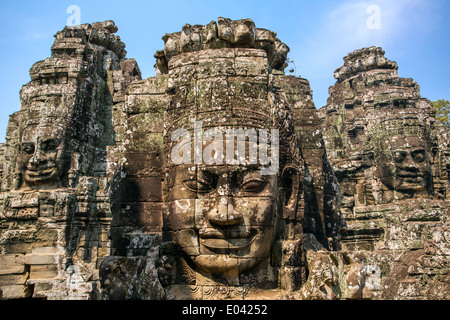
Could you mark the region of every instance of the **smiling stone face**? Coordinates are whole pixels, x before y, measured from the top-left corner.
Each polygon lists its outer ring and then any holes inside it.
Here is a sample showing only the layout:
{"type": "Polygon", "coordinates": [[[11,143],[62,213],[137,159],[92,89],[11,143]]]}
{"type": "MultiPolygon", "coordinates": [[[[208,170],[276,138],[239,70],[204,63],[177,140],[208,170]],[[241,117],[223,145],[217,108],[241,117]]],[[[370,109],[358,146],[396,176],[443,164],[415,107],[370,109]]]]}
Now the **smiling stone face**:
{"type": "Polygon", "coordinates": [[[422,137],[414,136],[393,136],[383,140],[380,147],[384,150],[380,154],[377,167],[377,172],[383,184],[390,189],[394,189],[402,193],[417,195],[422,194],[428,194],[428,190],[430,186],[431,172],[430,162],[431,156],[428,150],[426,141],[422,137]]]}
{"type": "Polygon", "coordinates": [[[34,189],[50,189],[58,187],[60,181],[61,175],[64,170],[66,162],[64,155],[64,149],[62,141],[63,133],[62,128],[52,126],[42,127],[30,126],[23,131],[20,144],[19,159],[18,157],[19,170],[22,175],[23,180],[22,187],[27,186],[34,189]]]}
{"type": "Polygon", "coordinates": [[[275,38],[275,33],[262,29],[254,29],[249,21],[230,22],[221,18],[219,22],[205,26],[184,26],[182,32],[165,35],[165,49],[157,54],[164,55],[167,70],[168,80],[165,91],[168,101],[165,107],[163,140],[164,150],[162,195],[163,203],[163,258],[165,262],[161,272],[168,292],[187,290],[189,298],[221,297],[215,291],[234,292],[241,297],[247,294],[247,289],[275,289],[298,290],[306,275],[304,262],[303,235],[304,200],[303,196],[304,162],[300,149],[300,141],[294,126],[294,113],[285,92],[275,84],[285,64],[288,48],[275,38]],[[203,31],[212,31],[214,38],[204,37],[203,31]]]}
{"type": "Polygon", "coordinates": [[[242,272],[252,267],[269,255],[274,237],[274,218],[277,211],[278,187],[277,176],[261,175],[257,167],[253,168],[245,168],[237,166],[192,166],[182,165],[172,169],[174,184],[170,191],[170,205],[168,221],[169,228],[175,230],[175,238],[183,253],[199,268],[213,274],[225,274],[231,272],[242,272]]]}

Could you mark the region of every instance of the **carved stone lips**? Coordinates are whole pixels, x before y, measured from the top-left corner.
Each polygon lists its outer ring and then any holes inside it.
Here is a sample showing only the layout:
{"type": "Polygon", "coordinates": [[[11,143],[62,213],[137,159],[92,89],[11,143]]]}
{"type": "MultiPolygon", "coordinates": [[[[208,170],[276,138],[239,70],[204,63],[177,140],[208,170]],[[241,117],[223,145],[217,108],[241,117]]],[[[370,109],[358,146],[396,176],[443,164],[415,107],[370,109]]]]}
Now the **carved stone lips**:
{"type": "Polygon", "coordinates": [[[40,170],[36,171],[28,169],[27,168],[26,174],[31,178],[44,178],[50,175],[54,172],[55,168],[49,168],[51,169],[40,170]]]}
{"type": "Polygon", "coordinates": [[[410,181],[414,181],[423,179],[424,178],[423,175],[419,174],[407,173],[403,173],[401,174],[397,174],[397,177],[410,181]]]}
{"type": "Polygon", "coordinates": [[[419,177],[423,176],[423,174],[419,172],[412,172],[402,171],[398,171],[397,174],[397,176],[408,177],[419,177]]]}
{"type": "Polygon", "coordinates": [[[209,249],[214,250],[239,250],[244,249],[253,243],[255,239],[257,232],[256,230],[250,231],[240,229],[234,230],[228,230],[225,232],[221,232],[217,230],[213,229],[199,230],[199,235],[200,243],[209,249]]]}

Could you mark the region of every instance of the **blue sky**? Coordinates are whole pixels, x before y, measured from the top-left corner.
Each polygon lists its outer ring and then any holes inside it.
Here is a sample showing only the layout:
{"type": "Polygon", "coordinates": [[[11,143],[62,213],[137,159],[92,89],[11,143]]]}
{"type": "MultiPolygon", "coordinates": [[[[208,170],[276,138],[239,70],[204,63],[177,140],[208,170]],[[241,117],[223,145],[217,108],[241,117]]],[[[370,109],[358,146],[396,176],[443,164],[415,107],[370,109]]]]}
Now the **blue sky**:
{"type": "Polygon", "coordinates": [[[343,64],[343,57],[353,50],[374,45],[383,47],[388,58],[398,63],[400,77],[412,78],[420,85],[422,96],[434,101],[442,98],[450,100],[450,0],[349,0],[345,1],[327,0],[308,1],[290,0],[224,0],[220,1],[180,0],[137,1],[131,0],[88,1],[82,0],[39,1],[3,0],[0,5],[0,67],[3,72],[0,83],[3,101],[0,110],[0,142],[4,142],[9,115],[20,109],[19,90],[30,80],[28,71],[35,62],[49,57],[54,33],[64,28],[70,15],[66,10],[71,4],[80,7],[81,24],[114,19],[119,29],[118,34],[127,46],[128,58],[136,58],[144,78],[155,75],[153,53],[165,45],[161,39],[164,34],[179,31],[184,24],[206,24],[220,17],[235,19],[251,18],[258,28],[265,28],[277,32],[279,38],[291,48],[288,58],[294,61],[297,75],[310,80],[317,109],[326,104],[329,86],[334,85],[333,71],[343,64]]]}

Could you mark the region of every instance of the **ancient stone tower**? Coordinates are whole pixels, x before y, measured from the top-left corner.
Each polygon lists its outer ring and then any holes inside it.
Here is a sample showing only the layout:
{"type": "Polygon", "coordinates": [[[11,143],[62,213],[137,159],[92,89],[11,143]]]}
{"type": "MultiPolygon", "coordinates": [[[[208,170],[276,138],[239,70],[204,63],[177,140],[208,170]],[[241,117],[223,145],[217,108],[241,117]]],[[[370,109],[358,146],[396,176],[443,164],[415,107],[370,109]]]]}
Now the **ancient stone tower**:
{"type": "Polygon", "coordinates": [[[316,110],[308,80],[283,74],[289,49],[272,31],[257,28],[250,19],[232,20],[221,18],[206,25],[185,25],[180,32],[163,35],[164,49],[156,52],[156,76],[142,80],[136,60],[126,58],[125,45],[116,34],[118,30],[113,21],[68,27],[56,34],[51,57],[36,63],[30,70],[31,81],[21,89],[21,109],[10,117],[5,144],[1,145],[0,242],[0,298],[93,299],[331,299],[449,298],[448,266],[449,166],[448,129],[435,124],[430,102],[420,97],[418,86],[413,80],[399,78],[396,63],[386,59],[381,48],[365,48],[347,55],[344,66],[335,72],[336,81],[326,107],[316,110]]]}
{"type": "Polygon", "coordinates": [[[22,109],[12,115],[8,124],[6,142],[3,146],[3,166],[1,204],[1,265],[6,271],[2,272],[2,294],[4,298],[37,297],[52,299],[88,299],[97,297],[98,267],[102,259],[110,253],[108,234],[111,222],[111,209],[110,192],[116,170],[121,160],[120,150],[124,132],[117,128],[119,115],[124,113],[124,90],[129,83],[140,78],[140,72],[135,61],[126,59],[125,46],[115,34],[117,28],[112,21],[66,28],[56,34],[51,57],[34,64],[30,71],[31,81],[23,87],[20,93],[22,109]]]}
{"type": "Polygon", "coordinates": [[[418,84],[412,80],[399,77],[396,63],[387,59],[382,49],[377,46],[354,51],[344,58],[344,65],[335,71],[336,84],[329,89],[330,95],[327,105],[319,110],[327,153],[340,187],[340,209],[344,219],[340,232],[342,251],[354,254],[364,252],[364,259],[370,262],[369,270],[377,277],[376,284],[369,296],[384,299],[421,298],[449,298],[448,254],[449,178],[448,156],[449,152],[448,129],[435,121],[434,111],[430,101],[421,97],[418,84]]]}

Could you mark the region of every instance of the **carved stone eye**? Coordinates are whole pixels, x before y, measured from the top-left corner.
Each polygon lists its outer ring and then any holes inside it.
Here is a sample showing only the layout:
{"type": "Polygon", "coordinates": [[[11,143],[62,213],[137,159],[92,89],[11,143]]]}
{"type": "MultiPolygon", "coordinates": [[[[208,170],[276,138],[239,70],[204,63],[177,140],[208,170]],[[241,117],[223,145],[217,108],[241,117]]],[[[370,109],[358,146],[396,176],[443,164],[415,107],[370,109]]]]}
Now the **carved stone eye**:
{"type": "Polygon", "coordinates": [[[197,181],[197,192],[204,193],[209,192],[215,189],[216,187],[216,185],[212,182],[199,179],[197,181]]]}
{"type": "Polygon", "coordinates": [[[205,193],[210,192],[216,189],[217,185],[217,178],[214,174],[202,172],[197,178],[198,179],[191,178],[193,179],[184,180],[183,183],[188,189],[194,192],[205,193]]]}
{"type": "Polygon", "coordinates": [[[402,151],[397,151],[393,152],[393,157],[394,161],[398,163],[403,162],[404,159],[406,155],[406,152],[402,151]]]}
{"type": "Polygon", "coordinates": [[[33,154],[35,150],[35,148],[33,144],[30,144],[29,143],[22,145],[22,147],[23,152],[24,152],[28,154],[33,154]]]}
{"type": "Polygon", "coordinates": [[[415,162],[423,162],[425,159],[425,151],[421,150],[413,152],[412,153],[412,158],[413,158],[415,162]]]}
{"type": "Polygon", "coordinates": [[[214,188],[209,183],[205,181],[201,181],[200,179],[196,180],[189,180],[183,181],[183,184],[191,191],[195,192],[206,193],[212,191],[214,188]]]}
{"type": "Polygon", "coordinates": [[[267,182],[266,180],[258,179],[252,179],[245,181],[243,184],[243,190],[246,192],[250,192],[257,193],[261,192],[264,188],[266,186],[267,182]]]}
{"type": "Polygon", "coordinates": [[[41,145],[41,149],[47,153],[51,152],[55,152],[56,151],[58,146],[57,142],[53,139],[51,139],[44,141],[41,145]]]}

